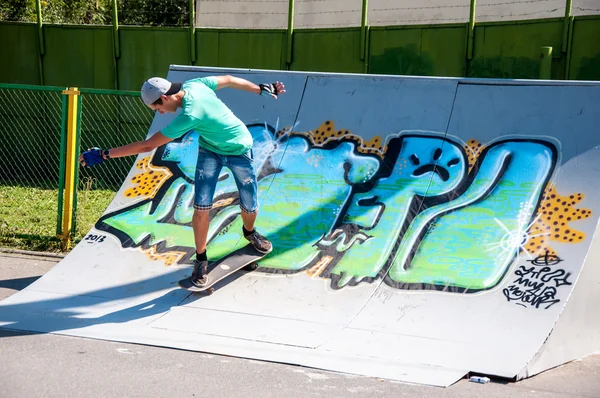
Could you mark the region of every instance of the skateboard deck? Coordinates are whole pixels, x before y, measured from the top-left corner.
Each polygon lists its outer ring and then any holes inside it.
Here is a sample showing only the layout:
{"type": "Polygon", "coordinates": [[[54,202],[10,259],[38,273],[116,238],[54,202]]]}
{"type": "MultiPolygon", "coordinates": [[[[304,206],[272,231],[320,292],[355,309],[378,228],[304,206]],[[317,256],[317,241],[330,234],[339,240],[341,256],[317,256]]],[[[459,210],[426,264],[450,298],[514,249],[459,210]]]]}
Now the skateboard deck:
{"type": "Polygon", "coordinates": [[[224,278],[246,266],[250,266],[251,270],[257,269],[258,265],[254,263],[265,256],[269,253],[262,253],[256,250],[252,245],[248,244],[214,263],[209,265],[210,270],[207,276],[207,283],[202,287],[198,287],[193,284],[190,277],[180,280],[177,284],[182,288],[194,292],[204,292],[211,294],[214,290],[212,286],[224,278]]]}

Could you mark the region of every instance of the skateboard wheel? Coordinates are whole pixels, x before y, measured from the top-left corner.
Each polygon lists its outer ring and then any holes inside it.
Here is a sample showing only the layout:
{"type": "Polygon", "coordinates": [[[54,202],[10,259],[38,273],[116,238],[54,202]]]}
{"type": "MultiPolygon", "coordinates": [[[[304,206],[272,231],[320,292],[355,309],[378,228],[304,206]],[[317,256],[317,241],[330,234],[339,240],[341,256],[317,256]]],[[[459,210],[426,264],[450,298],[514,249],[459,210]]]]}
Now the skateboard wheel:
{"type": "Polygon", "coordinates": [[[243,268],[247,271],[253,271],[257,269],[258,268],[258,264],[256,263],[252,263],[248,265],[243,268]]]}
{"type": "Polygon", "coordinates": [[[210,295],[214,292],[214,288],[209,288],[205,290],[206,295],[210,295]]]}

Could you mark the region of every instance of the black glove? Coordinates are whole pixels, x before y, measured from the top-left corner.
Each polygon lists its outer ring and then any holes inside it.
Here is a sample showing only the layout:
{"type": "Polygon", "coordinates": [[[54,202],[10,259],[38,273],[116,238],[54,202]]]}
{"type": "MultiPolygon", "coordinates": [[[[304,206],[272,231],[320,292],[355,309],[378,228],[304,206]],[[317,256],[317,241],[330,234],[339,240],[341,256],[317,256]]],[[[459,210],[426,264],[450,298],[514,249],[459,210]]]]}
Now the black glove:
{"type": "Polygon", "coordinates": [[[259,86],[261,90],[260,95],[263,96],[268,96],[277,98],[278,92],[277,88],[274,82],[270,84],[259,84],[259,86]]]}

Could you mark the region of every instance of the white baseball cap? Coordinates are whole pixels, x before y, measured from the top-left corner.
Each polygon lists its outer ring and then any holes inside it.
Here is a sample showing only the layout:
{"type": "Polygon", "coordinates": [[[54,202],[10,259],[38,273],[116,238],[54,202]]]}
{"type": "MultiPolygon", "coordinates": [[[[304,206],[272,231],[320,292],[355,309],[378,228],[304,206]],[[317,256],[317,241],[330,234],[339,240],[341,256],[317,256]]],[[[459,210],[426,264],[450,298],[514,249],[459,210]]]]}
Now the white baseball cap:
{"type": "Polygon", "coordinates": [[[175,94],[181,90],[182,83],[172,83],[165,79],[158,77],[153,77],[144,82],[141,89],[141,97],[143,101],[146,105],[150,105],[157,101],[162,95],[170,95],[175,94]]]}

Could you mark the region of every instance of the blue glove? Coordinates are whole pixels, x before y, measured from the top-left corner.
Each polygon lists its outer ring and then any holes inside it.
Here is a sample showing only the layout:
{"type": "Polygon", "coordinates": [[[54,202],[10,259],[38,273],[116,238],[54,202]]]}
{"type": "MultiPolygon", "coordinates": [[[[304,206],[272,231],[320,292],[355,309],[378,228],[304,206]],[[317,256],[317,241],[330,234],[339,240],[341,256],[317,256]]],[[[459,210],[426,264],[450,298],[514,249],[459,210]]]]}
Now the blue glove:
{"type": "Polygon", "coordinates": [[[273,84],[259,84],[259,86],[261,90],[260,95],[262,96],[277,97],[278,93],[277,87],[276,87],[275,83],[271,83],[273,84]]]}
{"type": "Polygon", "coordinates": [[[103,150],[99,148],[95,147],[82,153],[79,159],[82,166],[92,167],[103,162],[104,162],[105,158],[103,156],[103,150]]]}

